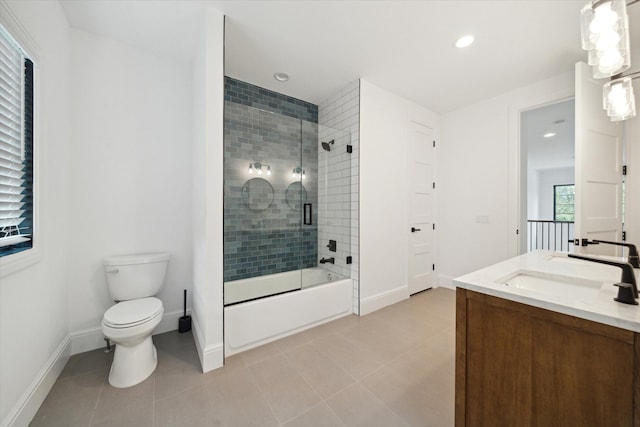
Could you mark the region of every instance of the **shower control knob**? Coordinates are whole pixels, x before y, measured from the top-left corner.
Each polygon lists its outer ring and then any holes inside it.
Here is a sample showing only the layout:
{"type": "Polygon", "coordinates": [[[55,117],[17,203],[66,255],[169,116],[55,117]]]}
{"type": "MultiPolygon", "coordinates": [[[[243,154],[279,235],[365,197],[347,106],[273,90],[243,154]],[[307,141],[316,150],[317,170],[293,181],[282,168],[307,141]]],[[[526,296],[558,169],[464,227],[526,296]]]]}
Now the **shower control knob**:
{"type": "Polygon", "coordinates": [[[411,231],[412,233],[414,232],[421,231],[421,229],[413,227],[411,227],[411,231]]]}

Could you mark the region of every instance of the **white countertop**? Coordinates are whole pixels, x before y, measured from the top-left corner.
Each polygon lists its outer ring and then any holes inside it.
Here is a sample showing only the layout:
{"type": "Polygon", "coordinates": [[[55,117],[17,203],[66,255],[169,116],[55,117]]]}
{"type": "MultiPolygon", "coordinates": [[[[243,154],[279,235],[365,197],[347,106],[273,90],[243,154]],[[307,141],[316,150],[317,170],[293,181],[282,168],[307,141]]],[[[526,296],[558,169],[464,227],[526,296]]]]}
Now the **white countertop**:
{"type": "MultiPolygon", "coordinates": [[[[620,268],[566,257],[566,253],[547,251],[534,251],[456,278],[453,282],[455,286],[477,292],[597,322],[640,333],[640,305],[629,305],[613,301],[619,289],[612,284],[620,282],[621,272],[620,268]],[[518,272],[551,278],[561,276],[576,279],[578,283],[582,280],[592,283],[601,282],[601,286],[594,288],[594,292],[588,294],[576,293],[559,283],[557,293],[548,291],[541,292],[513,287],[503,284],[508,278],[518,272]]],[[[609,257],[613,259],[626,262],[626,259],[609,257]]],[[[636,278],[640,271],[636,268],[636,278]]]]}

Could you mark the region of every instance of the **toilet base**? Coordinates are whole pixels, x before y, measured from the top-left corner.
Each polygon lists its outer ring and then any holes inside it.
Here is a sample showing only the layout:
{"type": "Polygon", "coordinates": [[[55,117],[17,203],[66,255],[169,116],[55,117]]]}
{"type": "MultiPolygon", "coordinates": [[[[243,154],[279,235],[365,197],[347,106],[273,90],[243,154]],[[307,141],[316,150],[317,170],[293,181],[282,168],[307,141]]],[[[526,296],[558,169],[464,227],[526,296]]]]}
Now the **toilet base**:
{"type": "Polygon", "coordinates": [[[149,377],[154,371],[157,366],[157,351],[153,344],[151,334],[141,342],[135,345],[131,345],[116,343],[114,356],[109,375],[109,382],[113,387],[120,388],[130,387],[140,383],[149,377]]]}

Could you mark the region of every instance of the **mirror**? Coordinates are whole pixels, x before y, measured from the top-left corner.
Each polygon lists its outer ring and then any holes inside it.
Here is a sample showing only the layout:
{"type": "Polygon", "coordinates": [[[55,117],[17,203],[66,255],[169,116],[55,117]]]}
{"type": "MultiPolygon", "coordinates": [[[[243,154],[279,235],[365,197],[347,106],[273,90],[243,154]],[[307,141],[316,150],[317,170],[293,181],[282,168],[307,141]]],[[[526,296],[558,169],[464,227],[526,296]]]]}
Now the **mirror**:
{"type": "Polygon", "coordinates": [[[242,188],[242,201],[250,210],[265,210],[270,206],[274,198],[274,190],[271,184],[266,180],[262,178],[254,178],[245,182],[244,186],[242,188]]]}
{"type": "Polygon", "coordinates": [[[307,193],[305,188],[301,182],[297,181],[290,184],[286,190],[285,196],[288,206],[293,210],[300,210],[301,206],[307,201],[307,193]]]}

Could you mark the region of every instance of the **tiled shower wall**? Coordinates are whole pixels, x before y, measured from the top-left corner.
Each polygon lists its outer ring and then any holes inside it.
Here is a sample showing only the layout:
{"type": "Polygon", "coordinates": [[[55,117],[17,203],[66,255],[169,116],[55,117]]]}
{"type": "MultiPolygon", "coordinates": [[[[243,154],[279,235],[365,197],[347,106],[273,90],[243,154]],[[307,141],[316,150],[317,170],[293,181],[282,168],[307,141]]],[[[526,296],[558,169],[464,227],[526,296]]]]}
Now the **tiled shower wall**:
{"type": "MultiPolygon", "coordinates": [[[[349,232],[350,252],[353,262],[350,266],[344,266],[349,269],[350,276],[353,280],[353,312],[359,314],[359,216],[359,182],[358,178],[359,170],[359,128],[360,82],[357,80],[346,86],[343,90],[319,104],[318,121],[321,135],[324,126],[349,132],[353,151],[347,166],[347,162],[339,162],[341,178],[349,176],[350,199],[350,227],[346,228],[342,226],[336,232],[345,233],[349,232]]],[[[319,246],[319,256],[325,256],[324,240],[321,240],[319,246]]],[[[319,189],[321,200],[323,188],[319,189]]],[[[322,226],[320,236],[323,236],[324,230],[322,226]]],[[[346,181],[342,180],[340,185],[345,185],[346,181]]]]}
{"type": "Polygon", "coordinates": [[[301,179],[292,177],[292,169],[299,167],[305,170],[305,179],[301,181],[305,189],[306,201],[316,206],[318,198],[318,149],[317,106],[232,79],[225,78],[225,106],[224,141],[225,147],[224,178],[224,282],[317,266],[317,209],[314,209],[313,226],[302,225],[302,201],[298,198],[293,200],[291,191],[301,179]],[[255,178],[265,180],[259,183],[273,190],[273,200],[261,207],[247,202],[246,183],[255,178]],[[271,175],[249,174],[249,163],[257,162],[271,166],[271,175]]]}
{"type": "Polygon", "coordinates": [[[318,166],[319,174],[318,197],[318,249],[319,257],[334,257],[335,263],[319,264],[320,267],[345,277],[351,277],[351,266],[347,259],[351,254],[350,212],[351,204],[350,167],[353,154],[348,152],[347,148],[351,143],[350,133],[319,125],[319,141],[329,144],[330,151],[324,150],[320,144],[318,150],[318,166]],[[336,250],[332,252],[328,246],[330,240],[336,241],[336,250]]]}
{"type": "Polygon", "coordinates": [[[307,102],[240,81],[229,77],[225,77],[225,101],[231,102],[267,111],[313,123],[318,123],[318,106],[307,102]]]}

